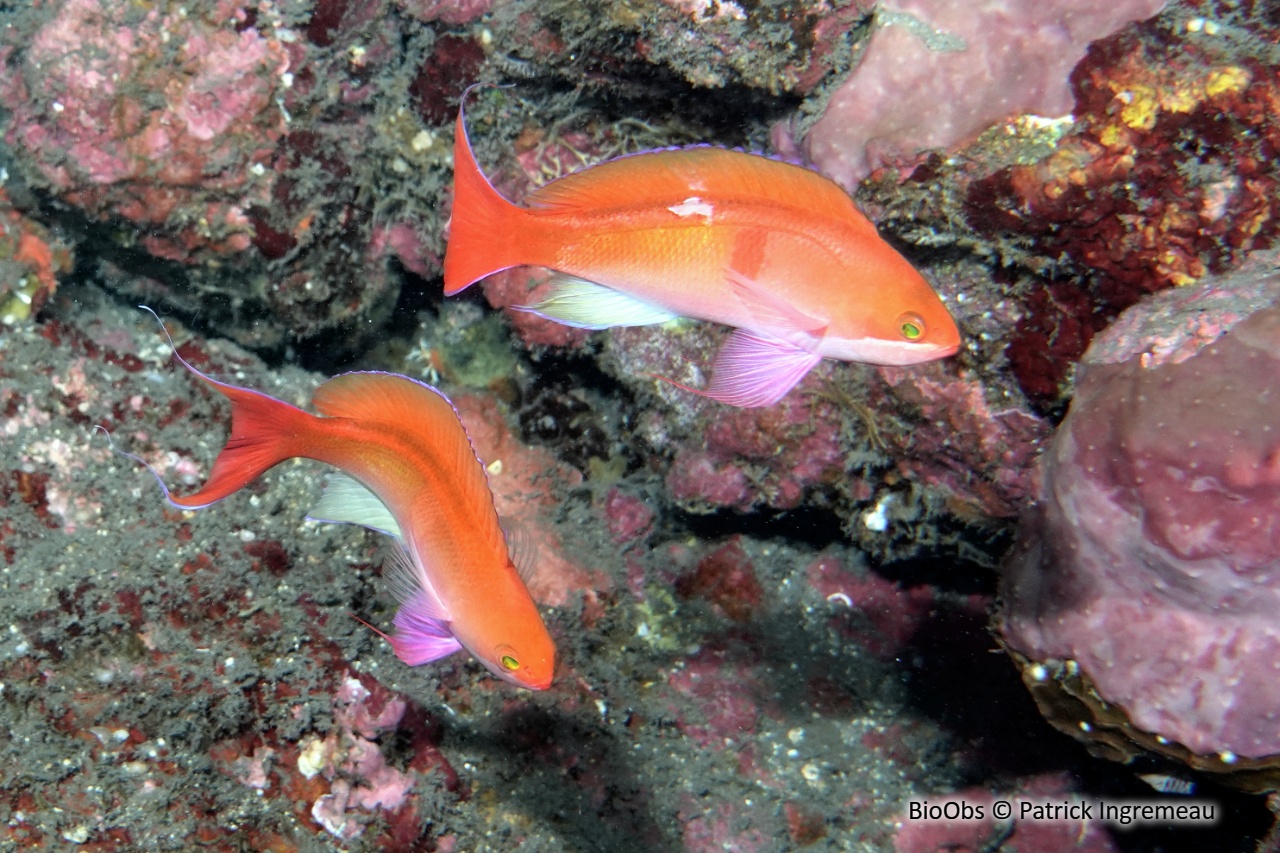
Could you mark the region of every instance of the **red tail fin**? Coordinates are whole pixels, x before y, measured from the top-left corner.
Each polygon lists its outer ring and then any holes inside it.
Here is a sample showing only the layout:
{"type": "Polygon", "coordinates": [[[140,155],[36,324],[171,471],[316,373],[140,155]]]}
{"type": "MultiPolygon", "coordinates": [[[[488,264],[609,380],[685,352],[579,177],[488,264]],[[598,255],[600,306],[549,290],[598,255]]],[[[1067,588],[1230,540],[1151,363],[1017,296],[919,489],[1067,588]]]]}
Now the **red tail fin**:
{"type": "Polygon", "coordinates": [[[137,455],[117,451],[145,465],[156,478],[170,503],[180,508],[195,509],[207,506],[232,494],[281,461],[300,455],[306,450],[316,417],[297,408],[262,393],[218,381],[204,374],[181,357],[158,315],[145,305],[141,306],[154,316],[168,339],[174,355],[186,369],[214,387],[232,402],[231,433],[204,486],[194,494],[178,497],[172,494],[157,471],[137,455]]]}
{"type": "MultiPolygon", "coordinates": [[[[528,262],[519,256],[520,241],[517,236],[522,220],[527,218],[527,212],[503,198],[484,176],[472,152],[465,126],[464,110],[461,104],[455,130],[454,163],[454,188],[452,214],[444,263],[445,295],[453,295],[486,276],[528,262]]],[[[461,97],[464,104],[470,89],[461,97]]]]}
{"type": "Polygon", "coordinates": [[[170,503],[188,509],[201,508],[231,495],[280,462],[303,454],[314,416],[265,394],[214,380],[198,371],[183,360],[185,366],[221,392],[232,402],[232,419],[231,432],[223,449],[215,461],[209,477],[203,487],[193,494],[180,497],[169,495],[170,503]]]}

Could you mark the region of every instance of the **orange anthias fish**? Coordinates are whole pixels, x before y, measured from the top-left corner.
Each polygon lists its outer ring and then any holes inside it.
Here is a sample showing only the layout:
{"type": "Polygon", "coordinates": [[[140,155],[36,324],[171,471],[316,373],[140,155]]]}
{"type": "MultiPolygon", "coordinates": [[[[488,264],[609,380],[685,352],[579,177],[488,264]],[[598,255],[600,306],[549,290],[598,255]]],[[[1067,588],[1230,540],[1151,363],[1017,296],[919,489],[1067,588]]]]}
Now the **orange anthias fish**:
{"type": "Polygon", "coordinates": [[[735,406],[768,406],[778,401],[823,358],[905,366],[946,357],[959,349],[959,331],[944,305],[921,275],[885,242],[840,187],[808,169],[755,155],[707,147],[663,150],[624,156],[550,182],[529,194],[526,208],[509,203],[488,182],[474,158],[460,108],[455,137],[453,214],[444,266],[445,293],[452,295],[494,272],[522,265],[539,265],[556,271],[548,297],[526,309],[562,323],[588,329],[660,323],[683,316],[737,327],[716,358],[710,385],[699,393],[735,406]]]}
{"type": "Polygon", "coordinates": [[[465,648],[499,678],[529,689],[547,689],[553,677],[555,649],[539,613],[510,556],[483,467],[451,402],[438,390],[404,376],[373,371],[342,374],[321,385],[311,398],[318,417],[264,394],[213,380],[175,353],[186,368],[232,401],[231,433],[204,486],[192,495],[174,496],[152,468],[170,504],[183,509],[200,509],[231,495],[280,462],[296,456],[328,463],[343,473],[331,475],[323,497],[309,515],[313,520],[359,524],[391,535],[399,544],[386,572],[389,586],[401,603],[394,621],[397,631],[387,638],[402,661],[415,667],[465,648]]]}

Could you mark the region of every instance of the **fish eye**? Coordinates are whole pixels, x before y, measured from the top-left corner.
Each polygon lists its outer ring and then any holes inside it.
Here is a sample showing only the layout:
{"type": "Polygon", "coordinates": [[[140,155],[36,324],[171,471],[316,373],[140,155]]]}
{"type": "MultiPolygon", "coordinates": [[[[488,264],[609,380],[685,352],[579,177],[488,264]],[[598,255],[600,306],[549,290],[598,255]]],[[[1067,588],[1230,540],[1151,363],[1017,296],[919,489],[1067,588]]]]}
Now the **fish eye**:
{"type": "Polygon", "coordinates": [[[500,660],[503,667],[509,671],[517,671],[520,667],[520,663],[516,658],[510,655],[503,655],[500,660]]]}
{"type": "Polygon", "coordinates": [[[923,336],[925,332],[925,325],[923,320],[919,315],[912,313],[905,313],[898,318],[898,324],[900,333],[906,340],[911,341],[917,340],[923,336]]]}

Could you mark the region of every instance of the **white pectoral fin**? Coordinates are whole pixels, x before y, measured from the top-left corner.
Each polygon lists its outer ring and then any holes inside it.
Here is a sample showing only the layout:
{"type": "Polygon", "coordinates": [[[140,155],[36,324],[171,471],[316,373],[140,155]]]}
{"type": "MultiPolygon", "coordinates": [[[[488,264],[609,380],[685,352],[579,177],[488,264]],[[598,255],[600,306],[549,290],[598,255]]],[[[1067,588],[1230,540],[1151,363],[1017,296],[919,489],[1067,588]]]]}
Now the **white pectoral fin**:
{"type": "Polygon", "coordinates": [[[822,337],[826,330],[827,321],[810,316],[755,281],[733,269],[724,269],[725,279],[733,293],[746,309],[756,327],[772,330],[774,337],[780,338],[800,349],[810,349],[812,344],[822,337]]]}
{"type": "Polygon", "coordinates": [[[322,497],[308,514],[307,519],[320,522],[357,524],[396,537],[401,537],[399,524],[384,503],[372,492],[353,478],[338,472],[332,472],[327,479],[322,497]]]}
{"type": "Polygon", "coordinates": [[[739,329],[735,331],[720,349],[713,366],[713,376],[710,385],[697,393],[730,405],[747,408],[773,405],[783,397],[821,360],[821,356],[795,346],[787,341],[739,329]]]}
{"type": "Polygon", "coordinates": [[[640,300],[611,288],[571,275],[556,273],[550,280],[550,291],[546,297],[536,304],[519,308],[573,327],[596,330],[619,326],[639,326],[663,323],[681,316],[664,308],[640,300]]]}

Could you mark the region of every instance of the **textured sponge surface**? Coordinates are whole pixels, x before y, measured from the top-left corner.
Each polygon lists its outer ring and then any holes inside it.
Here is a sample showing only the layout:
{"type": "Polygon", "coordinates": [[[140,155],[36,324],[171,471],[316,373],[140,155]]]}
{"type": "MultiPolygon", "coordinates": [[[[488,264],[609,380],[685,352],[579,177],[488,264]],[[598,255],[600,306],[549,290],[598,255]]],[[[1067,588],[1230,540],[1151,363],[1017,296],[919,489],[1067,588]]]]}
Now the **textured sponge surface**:
{"type": "MultiPolygon", "coordinates": [[[[1227,752],[1251,758],[1280,753],[1280,387],[1280,305],[1255,311],[1189,356],[1161,361],[1139,347],[1128,358],[1084,366],[1069,414],[1045,457],[1041,502],[1024,527],[1022,546],[1006,568],[1004,633],[1009,645],[1036,660],[1074,659],[1107,701],[1122,707],[1135,725],[1204,754],[1227,752]]],[[[1204,304],[1184,313],[1187,323],[1203,323],[1204,304]]],[[[1261,283],[1280,294],[1280,276],[1261,283]]]]}

